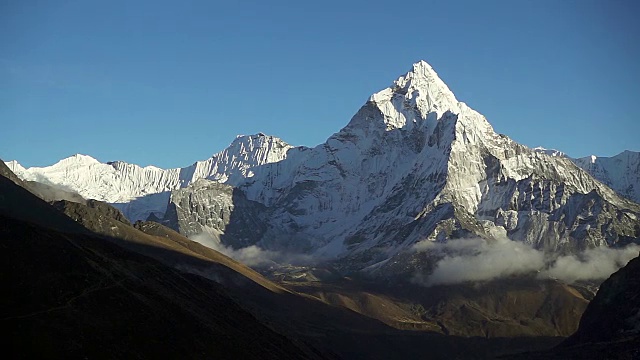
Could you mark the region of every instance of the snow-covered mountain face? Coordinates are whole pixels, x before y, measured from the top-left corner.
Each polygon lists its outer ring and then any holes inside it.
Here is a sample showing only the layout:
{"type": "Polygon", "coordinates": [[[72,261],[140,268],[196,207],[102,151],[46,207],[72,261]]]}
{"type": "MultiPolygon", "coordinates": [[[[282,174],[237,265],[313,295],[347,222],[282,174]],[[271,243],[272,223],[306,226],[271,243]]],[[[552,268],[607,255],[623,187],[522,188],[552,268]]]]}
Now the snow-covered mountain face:
{"type": "Polygon", "coordinates": [[[248,136],[238,136],[229,147],[206,160],[197,162],[188,167],[164,170],[153,166],[144,167],[119,161],[106,163],[102,163],[92,157],[78,154],[62,160],[52,166],[25,168],[15,161],[6,162],[7,166],[23,180],[35,181],[75,191],[86,199],[94,199],[107,202],[117,206],[131,221],[144,220],[152,213],[161,218],[166,210],[171,191],[185,187],[199,179],[204,178],[235,185],[254,175],[252,169],[266,163],[279,161],[285,158],[292,146],[275,137],[259,134],[248,136]]]}
{"type": "Polygon", "coordinates": [[[607,246],[639,240],[640,231],[640,206],[623,198],[558,153],[525,147],[494,131],[484,116],[460,102],[426,62],[419,62],[387,88],[373,95],[344,128],[314,148],[292,147],[275,138],[260,136],[238,138],[229,148],[207,160],[182,169],[163,170],[120,163],[101,164],[92,159],[65,160],[51,167],[33,170],[9,164],[20,177],[30,179],[40,176],[44,181],[67,186],[86,197],[97,197],[120,206],[132,221],[154,212],[158,217],[167,210],[162,221],[185,234],[192,235],[202,232],[227,245],[238,247],[254,244],[269,250],[302,252],[330,260],[345,270],[365,270],[375,274],[407,275],[430,265],[415,247],[422,241],[443,242],[455,238],[479,237],[489,240],[517,240],[548,252],[569,253],[596,246],[607,246]]]}
{"type": "MultiPolygon", "coordinates": [[[[553,156],[526,148],[495,132],[483,116],[458,100],[427,63],[421,62],[414,65],[412,71],[396,80],[392,86],[373,95],[346,127],[315,148],[297,153],[280,162],[261,166],[242,188],[250,199],[264,204],[270,209],[268,217],[269,229],[258,241],[264,248],[280,248],[279,239],[286,238],[297,244],[299,249],[325,256],[346,258],[348,263],[356,268],[393,266],[395,256],[403,256],[419,241],[426,239],[443,241],[452,237],[479,236],[486,238],[505,237],[526,242],[540,249],[563,252],[610,244],[637,237],[638,206],[626,201],[563,157],[553,156]]],[[[397,261],[406,267],[412,261],[397,261]]]]}
{"type": "MultiPolygon", "coordinates": [[[[581,158],[570,158],[575,164],[587,172],[592,176],[605,184],[622,196],[627,198],[635,202],[640,203],[640,153],[627,150],[619,154],[612,157],[600,157],[593,155],[581,158]]],[[[568,156],[559,150],[536,147],[533,150],[553,156],[564,157],[568,156]]]]}
{"type": "Polygon", "coordinates": [[[573,160],[577,165],[588,172],[594,177],[616,191],[617,193],[634,201],[640,203],[640,152],[625,151],[613,157],[602,157],[590,156],[573,160]]]}

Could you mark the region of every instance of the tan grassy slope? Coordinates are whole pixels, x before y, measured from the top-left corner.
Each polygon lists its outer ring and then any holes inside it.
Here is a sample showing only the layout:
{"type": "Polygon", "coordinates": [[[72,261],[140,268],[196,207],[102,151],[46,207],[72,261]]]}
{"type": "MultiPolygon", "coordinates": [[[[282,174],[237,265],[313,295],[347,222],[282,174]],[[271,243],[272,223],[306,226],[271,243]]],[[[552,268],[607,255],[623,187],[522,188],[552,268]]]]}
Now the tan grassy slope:
{"type": "Polygon", "coordinates": [[[207,277],[220,282],[239,281],[244,281],[238,274],[273,292],[282,292],[286,290],[265,278],[252,269],[216,251],[191,240],[176,232],[160,224],[151,222],[139,222],[133,227],[118,210],[105,203],[90,200],[87,205],[66,201],[57,201],[54,206],[85,227],[97,233],[105,236],[122,246],[155,258],[168,265],[207,277]]]}

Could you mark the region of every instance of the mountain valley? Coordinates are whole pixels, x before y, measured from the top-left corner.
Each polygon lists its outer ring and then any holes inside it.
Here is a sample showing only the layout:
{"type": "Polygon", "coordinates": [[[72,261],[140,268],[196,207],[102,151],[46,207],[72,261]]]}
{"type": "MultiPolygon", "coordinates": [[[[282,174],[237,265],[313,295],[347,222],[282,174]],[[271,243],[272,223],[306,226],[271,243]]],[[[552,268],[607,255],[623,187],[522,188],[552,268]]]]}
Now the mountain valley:
{"type": "Polygon", "coordinates": [[[103,163],[87,155],[74,155],[46,168],[25,168],[16,161],[0,162],[0,204],[6,281],[16,294],[5,300],[3,324],[22,357],[69,354],[73,357],[186,354],[190,357],[338,359],[539,357],[579,353],[585,343],[621,341],[616,332],[625,329],[621,354],[627,356],[640,338],[638,333],[640,297],[634,297],[640,240],[640,153],[628,151],[614,157],[570,159],[560,152],[528,148],[495,131],[485,117],[458,100],[429,64],[421,60],[386,88],[372,95],[345,127],[314,148],[290,145],[278,138],[262,134],[238,136],[229,147],[207,159],[177,170],[138,166],[120,161],[103,163]],[[609,336],[596,336],[603,323],[609,336]],[[612,311],[621,315],[609,321],[612,311]]]}

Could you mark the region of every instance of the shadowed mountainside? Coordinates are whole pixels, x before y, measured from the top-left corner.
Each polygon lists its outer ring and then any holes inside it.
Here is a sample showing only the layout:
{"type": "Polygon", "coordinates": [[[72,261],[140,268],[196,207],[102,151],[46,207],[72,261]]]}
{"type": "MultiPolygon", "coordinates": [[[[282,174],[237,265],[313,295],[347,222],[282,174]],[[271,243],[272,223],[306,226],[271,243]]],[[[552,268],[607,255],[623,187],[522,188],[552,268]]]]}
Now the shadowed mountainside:
{"type": "Polygon", "coordinates": [[[640,257],[637,257],[609,277],[601,286],[593,300],[588,305],[581,319],[578,330],[558,346],[548,351],[527,353],[503,357],[507,359],[535,360],[550,359],[590,359],[635,360],[640,359],[640,257]]]}
{"type": "Polygon", "coordinates": [[[389,325],[399,329],[436,331],[444,334],[460,336],[477,336],[491,338],[517,336],[570,336],[577,328],[580,316],[588,304],[589,294],[585,291],[584,295],[575,287],[552,281],[542,281],[520,277],[521,278],[496,280],[482,284],[464,284],[426,288],[414,285],[400,284],[389,287],[351,281],[329,283],[315,282],[299,283],[291,282],[286,284],[287,288],[310,295],[335,306],[342,306],[370,317],[379,319],[389,325]]]}
{"type": "Polygon", "coordinates": [[[303,359],[322,357],[305,346],[300,347],[267,327],[231,299],[222,286],[198,276],[179,272],[145,256],[134,253],[92,234],[83,227],[4,176],[0,176],[0,235],[2,249],[0,256],[2,282],[7,290],[1,301],[0,322],[13,358],[112,358],[187,357],[303,359]]]}
{"type": "MultiPolygon", "coordinates": [[[[513,339],[499,339],[500,334],[492,334],[496,339],[489,341],[478,338],[465,339],[452,336],[443,337],[441,328],[431,319],[425,320],[412,314],[412,310],[399,300],[384,294],[370,292],[354,283],[338,287],[331,284],[318,284],[321,292],[336,291],[332,296],[322,296],[284,282],[285,287],[269,280],[253,270],[160,224],[151,222],[137,222],[134,227],[118,220],[122,215],[106,203],[94,202],[91,206],[61,201],[54,205],[82,224],[122,247],[144,254],[183,271],[200,275],[223,284],[234,299],[261,320],[291,338],[300,338],[318,348],[337,353],[346,358],[370,358],[376,354],[386,354],[384,358],[401,354],[403,358],[420,358],[422,352],[416,348],[397,349],[399,343],[419,341],[430,345],[438,358],[446,358],[447,354],[458,353],[462,358],[474,357],[476,353],[491,354],[531,348],[545,347],[555,344],[558,340],[544,336],[539,339],[518,339],[512,334],[502,334],[513,339]],[[384,335],[385,340],[376,340],[381,346],[374,351],[362,341],[369,338],[380,338],[384,335]],[[398,329],[421,331],[416,333],[396,330],[385,326],[374,319],[378,319],[398,329]],[[353,342],[342,342],[351,337],[353,342]],[[336,297],[343,301],[336,302],[336,297]]],[[[460,331],[451,335],[475,335],[486,337],[484,333],[460,331]]]]}
{"type": "Polygon", "coordinates": [[[558,347],[557,351],[561,354],[565,353],[588,354],[600,354],[601,358],[640,359],[640,257],[633,259],[625,266],[609,277],[601,286],[598,292],[582,316],[578,330],[558,347]]]}
{"type": "Polygon", "coordinates": [[[200,277],[174,271],[153,260],[91,237],[59,233],[30,224],[10,219],[3,214],[0,218],[0,230],[3,240],[2,263],[2,281],[7,287],[8,296],[3,296],[1,322],[15,358],[48,358],[195,357],[299,359],[314,357],[313,353],[306,353],[286,338],[272,331],[239,306],[217,285],[200,277]]]}

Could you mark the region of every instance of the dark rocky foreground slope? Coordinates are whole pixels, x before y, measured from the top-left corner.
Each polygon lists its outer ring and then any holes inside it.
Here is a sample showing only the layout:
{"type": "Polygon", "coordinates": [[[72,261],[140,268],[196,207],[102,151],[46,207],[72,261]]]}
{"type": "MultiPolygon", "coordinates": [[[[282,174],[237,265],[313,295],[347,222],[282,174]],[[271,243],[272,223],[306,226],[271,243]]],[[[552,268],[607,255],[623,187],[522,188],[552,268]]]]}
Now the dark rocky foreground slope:
{"type": "Polygon", "coordinates": [[[300,359],[314,357],[297,347],[291,341],[263,325],[237,304],[217,285],[200,277],[174,271],[153,260],[90,237],[59,233],[1,215],[0,220],[0,233],[4,243],[2,254],[3,279],[8,295],[2,298],[2,327],[13,358],[121,358],[194,357],[300,359]]]}
{"type": "Polygon", "coordinates": [[[632,260],[603,283],[598,292],[582,316],[578,330],[557,349],[561,353],[565,351],[570,353],[599,354],[602,358],[635,359],[640,359],[640,257],[632,260]]]}
{"type": "Polygon", "coordinates": [[[531,353],[524,353],[504,358],[515,359],[596,359],[636,360],[640,358],[640,257],[633,259],[625,266],[610,276],[601,286],[595,297],[589,304],[580,321],[579,327],[576,332],[558,346],[548,351],[531,353]]]}
{"type": "Polygon", "coordinates": [[[7,346],[3,350],[12,358],[215,358],[296,359],[323,358],[306,347],[301,347],[264,325],[230,298],[221,285],[201,277],[177,271],[150,258],[124,249],[94,234],[5,177],[0,175],[0,236],[2,249],[0,253],[1,275],[5,293],[0,301],[0,321],[7,346]]]}

